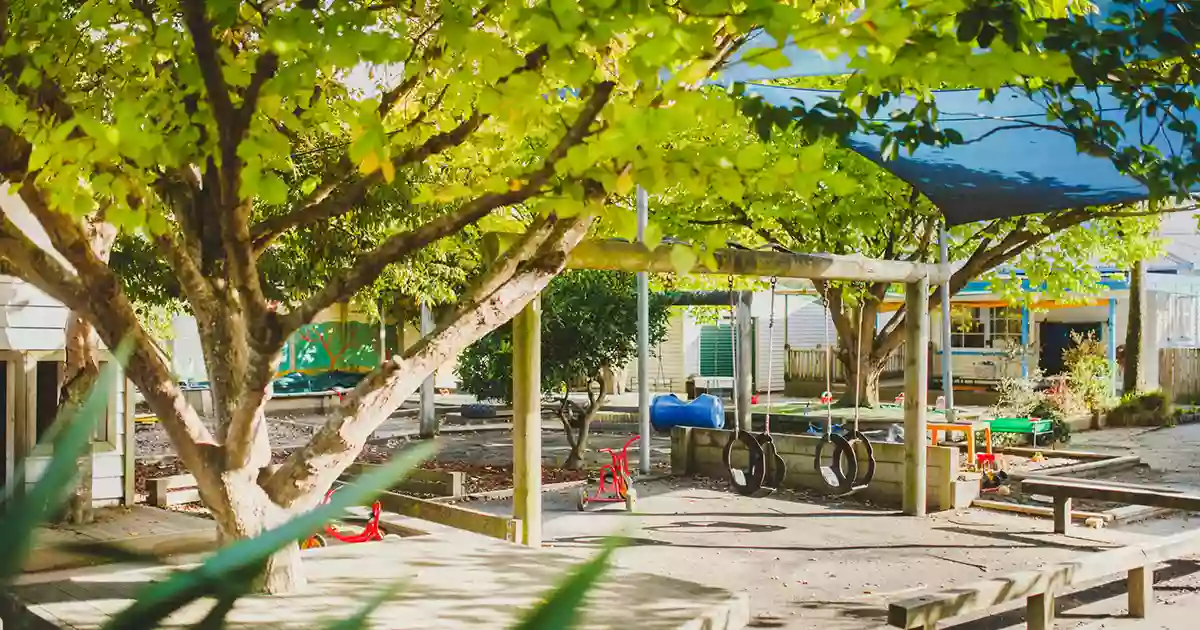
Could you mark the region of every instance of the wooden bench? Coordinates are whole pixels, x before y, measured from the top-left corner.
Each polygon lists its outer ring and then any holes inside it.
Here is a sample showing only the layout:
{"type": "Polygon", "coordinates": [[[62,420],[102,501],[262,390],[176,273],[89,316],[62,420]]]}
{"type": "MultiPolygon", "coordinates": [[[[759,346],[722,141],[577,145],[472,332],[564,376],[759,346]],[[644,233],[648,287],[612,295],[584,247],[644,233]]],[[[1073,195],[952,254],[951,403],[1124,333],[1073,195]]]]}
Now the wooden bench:
{"type": "Polygon", "coordinates": [[[888,625],[899,628],[934,630],[941,621],[969,614],[984,612],[1010,602],[1026,600],[1026,625],[1031,630],[1047,630],[1053,626],[1054,597],[1093,586],[1107,578],[1126,573],[1130,618],[1145,618],[1153,602],[1153,570],[1160,562],[1200,553],[1200,529],[1136,545],[1089,554],[1074,560],[1035,570],[1018,572],[968,585],[910,598],[889,604],[888,625]]]}
{"type": "Polygon", "coordinates": [[[147,480],[148,498],[150,504],[160,508],[166,508],[171,506],[201,501],[199,491],[194,476],[189,474],[181,474],[147,480]]]}
{"type": "Polygon", "coordinates": [[[1048,495],[1053,498],[1054,529],[1055,533],[1065,533],[1070,522],[1071,504],[1073,498],[1156,507],[1188,511],[1200,511],[1200,496],[1156,489],[1107,484],[1102,481],[1067,479],[1056,479],[1034,477],[1021,480],[1021,489],[1023,493],[1048,495]]]}

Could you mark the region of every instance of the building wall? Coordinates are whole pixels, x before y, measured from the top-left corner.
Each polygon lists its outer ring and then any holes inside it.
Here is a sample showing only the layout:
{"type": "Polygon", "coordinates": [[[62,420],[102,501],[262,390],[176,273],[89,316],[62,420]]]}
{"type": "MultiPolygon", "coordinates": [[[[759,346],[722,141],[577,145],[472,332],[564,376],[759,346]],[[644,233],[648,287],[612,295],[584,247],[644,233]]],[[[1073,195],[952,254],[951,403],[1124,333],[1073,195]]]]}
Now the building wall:
{"type": "MultiPolygon", "coordinates": [[[[32,448],[36,432],[35,397],[36,359],[62,361],[65,344],[65,328],[69,315],[67,308],[35,287],[15,278],[0,275],[0,358],[8,365],[4,420],[5,440],[4,464],[6,477],[11,480],[19,459],[26,476],[27,487],[38,479],[49,462],[49,447],[32,448]]],[[[97,506],[119,503],[125,499],[132,500],[126,482],[126,433],[132,429],[132,414],[125,409],[125,382],[122,376],[110,396],[106,430],[101,441],[96,442],[93,460],[93,499],[97,506]]],[[[52,257],[70,268],[62,257],[52,249],[45,232],[20,200],[7,191],[7,186],[0,186],[0,204],[6,217],[52,257]]]]}

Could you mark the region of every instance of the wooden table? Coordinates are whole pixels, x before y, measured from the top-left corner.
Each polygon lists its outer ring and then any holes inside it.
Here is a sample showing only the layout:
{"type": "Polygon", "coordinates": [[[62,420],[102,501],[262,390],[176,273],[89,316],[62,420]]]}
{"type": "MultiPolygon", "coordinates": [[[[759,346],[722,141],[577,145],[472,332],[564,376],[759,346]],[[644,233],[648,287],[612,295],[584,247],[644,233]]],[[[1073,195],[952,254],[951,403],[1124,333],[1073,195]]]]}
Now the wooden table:
{"type": "Polygon", "coordinates": [[[990,424],[983,422],[955,422],[953,423],[928,423],[927,428],[931,433],[930,445],[936,446],[938,442],[938,434],[942,431],[946,432],[957,431],[967,433],[968,437],[967,444],[968,460],[972,466],[977,465],[975,453],[975,443],[974,434],[978,431],[984,431],[987,453],[993,455],[991,429],[990,424]]]}

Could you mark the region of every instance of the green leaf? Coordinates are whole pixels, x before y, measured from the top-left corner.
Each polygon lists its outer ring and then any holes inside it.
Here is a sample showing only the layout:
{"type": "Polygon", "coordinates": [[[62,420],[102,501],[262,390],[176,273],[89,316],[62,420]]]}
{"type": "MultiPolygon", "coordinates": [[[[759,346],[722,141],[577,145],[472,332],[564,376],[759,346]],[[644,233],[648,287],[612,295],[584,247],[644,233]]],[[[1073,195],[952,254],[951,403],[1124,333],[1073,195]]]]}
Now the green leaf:
{"type": "MultiPolygon", "coordinates": [[[[73,480],[79,474],[78,460],[90,447],[97,419],[107,412],[108,399],[115,387],[120,364],[127,360],[133,346],[131,340],[120,343],[114,354],[116,360],[109,362],[102,368],[94,388],[89,392],[82,405],[75,412],[68,404],[62,407],[52,429],[53,451],[49,464],[31,490],[6,504],[5,516],[0,521],[0,530],[6,533],[4,549],[0,554],[0,580],[8,582],[18,574],[32,547],[34,535],[38,527],[64,506],[74,485],[73,480]]],[[[25,477],[22,469],[10,483],[24,485],[25,477]]]]}
{"type": "Polygon", "coordinates": [[[382,604],[396,595],[406,583],[405,581],[398,581],[386,586],[375,594],[353,615],[345,619],[337,621],[326,626],[326,630],[356,630],[360,628],[368,627],[370,615],[374,613],[382,604]]]}
{"type": "Polygon", "coordinates": [[[265,172],[258,182],[259,186],[258,191],[259,196],[265,203],[273,205],[282,205],[288,202],[288,191],[287,186],[280,177],[273,172],[265,172]]]}
{"type": "Polygon", "coordinates": [[[332,495],[330,501],[252,539],[240,540],[221,549],[197,568],[179,573],[161,582],[152,583],[139,593],[134,604],[109,619],[104,628],[126,630],[157,627],[160,622],[180,607],[200,598],[219,592],[229,575],[243,571],[259,569],[268,558],[286,545],[293,545],[319,530],[349,507],[365,502],[384,488],[390,487],[401,477],[437,450],[433,443],[424,443],[408,449],[391,461],[358,478],[355,483],[345,485],[332,495]]]}
{"type": "Polygon", "coordinates": [[[595,588],[604,574],[608,569],[611,557],[620,542],[617,538],[609,538],[601,552],[594,558],[574,571],[567,580],[553,590],[544,602],[525,616],[525,617],[513,630],[568,630],[575,627],[580,620],[579,614],[590,591],[595,588]]]}
{"type": "Polygon", "coordinates": [[[670,260],[676,272],[681,275],[689,273],[694,267],[697,261],[697,256],[691,247],[677,244],[671,248],[670,255],[670,260]]]}

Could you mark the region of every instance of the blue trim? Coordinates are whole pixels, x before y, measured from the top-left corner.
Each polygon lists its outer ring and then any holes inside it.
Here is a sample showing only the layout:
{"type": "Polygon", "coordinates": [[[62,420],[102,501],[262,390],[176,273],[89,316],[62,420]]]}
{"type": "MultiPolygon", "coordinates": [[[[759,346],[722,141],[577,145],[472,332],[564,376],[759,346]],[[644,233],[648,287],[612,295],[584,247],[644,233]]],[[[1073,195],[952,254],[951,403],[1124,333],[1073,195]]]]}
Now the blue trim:
{"type": "MultiPolygon", "coordinates": [[[[956,355],[970,355],[993,356],[1002,356],[1007,354],[1007,352],[1002,350],[978,349],[972,349],[952,348],[950,352],[951,356],[956,355]]],[[[934,350],[934,354],[941,355],[942,351],[939,349],[934,350]]]]}
{"type": "Polygon", "coordinates": [[[1107,350],[1108,358],[1112,371],[1111,387],[1114,394],[1116,390],[1116,376],[1117,372],[1116,367],[1116,330],[1115,326],[1116,316],[1116,299],[1110,297],[1108,307],[1108,337],[1107,350]]]}
{"type": "MultiPolygon", "coordinates": [[[[986,294],[991,293],[991,282],[984,280],[976,280],[968,283],[958,294],[960,296],[967,293],[981,293],[986,294]]],[[[1107,278],[1101,280],[1099,284],[1109,290],[1126,290],[1130,287],[1127,279],[1107,278]]],[[[1027,279],[1022,279],[1022,290],[1026,292],[1032,292],[1035,290],[1027,279]]],[[[1036,288],[1037,291],[1043,291],[1047,288],[1044,282],[1036,288]]],[[[1022,274],[1017,273],[1018,276],[1022,274]]]]}
{"type": "Polygon", "coordinates": [[[1021,364],[1022,378],[1028,378],[1029,374],[1029,361],[1028,350],[1030,335],[1030,320],[1028,308],[1023,307],[1021,313],[1021,337],[1022,353],[1021,364]]]}

